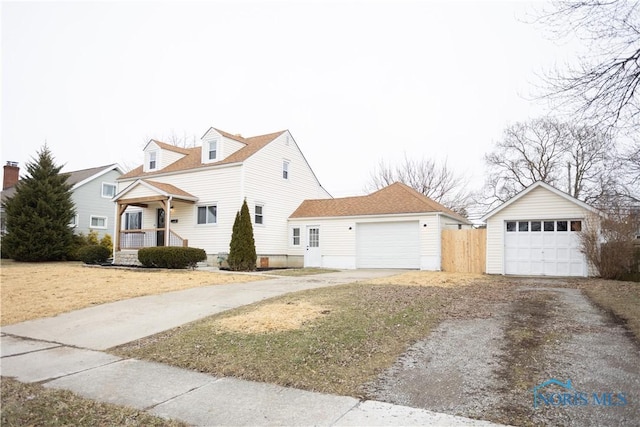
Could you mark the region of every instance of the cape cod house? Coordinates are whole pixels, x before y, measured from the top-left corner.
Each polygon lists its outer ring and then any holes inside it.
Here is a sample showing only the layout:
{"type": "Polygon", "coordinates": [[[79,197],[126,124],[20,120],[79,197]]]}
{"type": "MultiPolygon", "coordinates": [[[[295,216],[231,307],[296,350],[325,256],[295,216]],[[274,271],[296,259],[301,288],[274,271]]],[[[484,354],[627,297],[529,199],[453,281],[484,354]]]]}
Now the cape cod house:
{"type": "Polygon", "coordinates": [[[321,185],[289,131],[284,131],[248,138],[211,128],[202,136],[202,146],[184,149],[151,139],[144,149],[144,164],[121,177],[118,181],[116,233],[114,262],[120,264],[137,264],[137,250],[143,247],[168,245],[197,247],[206,250],[208,265],[217,266],[228,252],[235,216],[246,199],[252,218],[258,265],[264,267],[291,267],[314,266],[330,268],[402,268],[436,270],[441,268],[441,231],[446,228],[471,227],[471,222],[403,184],[396,183],[369,195],[334,199],[321,185]]]}
{"type": "Polygon", "coordinates": [[[288,255],[288,216],[306,199],[331,198],[330,194],[322,187],[290,132],[284,131],[247,138],[211,128],[201,138],[202,146],[190,148],[182,148],[151,140],[144,148],[144,164],[120,177],[116,198],[117,220],[115,226],[115,263],[132,264],[137,263],[137,249],[144,247],[161,245],[174,246],[186,245],[204,249],[208,256],[207,263],[215,266],[228,250],[235,217],[245,199],[252,215],[256,251],[263,266],[302,266],[302,257],[288,255]]]}

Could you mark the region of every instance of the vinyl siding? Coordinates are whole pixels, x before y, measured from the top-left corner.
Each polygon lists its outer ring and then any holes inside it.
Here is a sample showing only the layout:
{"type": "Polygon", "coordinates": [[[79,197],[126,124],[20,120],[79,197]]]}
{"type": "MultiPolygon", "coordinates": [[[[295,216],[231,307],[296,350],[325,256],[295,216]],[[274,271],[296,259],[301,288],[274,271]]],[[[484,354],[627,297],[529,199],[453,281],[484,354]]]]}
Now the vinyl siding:
{"type": "Polygon", "coordinates": [[[110,234],[113,238],[113,228],[115,221],[115,203],[109,198],[102,198],[102,183],[116,184],[116,180],[120,175],[116,170],[112,170],[80,186],[73,191],[72,196],[79,222],[77,227],[73,229],[75,234],[83,233],[86,236],[91,230],[95,230],[101,239],[106,234],[110,234]],[[107,217],[107,229],[94,229],[90,228],[90,217],[93,216],[107,217]]]}
{"type": "Polygon", "coordinates": [[[290,219],[287,235],[291,239],[291,228],[298,227],[301,231],[301,243],[299,247],[294,247],[289,243],[289,255],[303,256],[306,248],[306,226],[320,226],[320,243],[322,258],[322,266],[329,268],[345,268],[349,269],[356,268],[356,224],[371,223],[409,221],[418,221],[418,233],[420,233],[420,269],[425,270],[440,270],[440,238],[441,234],[439,214],[428,214],[426,215],[394,215],[388,216],[312,218],[302,218],[290,219]]]}
{"type": "MultiPolygon", "coordinates": [[[[197,197],[198,200],[196,204],[173,201],[174,210],[169,217],[179,222],[170,224],[170,229],[189,242],[189,246],[201,248],[209,254],[216,254],[220,252],[228,252],[232,229],[236,213],[241,207],[242,200],[240,196],[239,187],[241,166],[235,165],[215,169],[195,171],[167,176],[154,177],[154,181],[171,184],[197,197]],[[197,206],[217,204],[217,224],[197,225],[197,206]]],[[[156,228],[156,209],[161,207],[161,203],[150,203],[148,207],[143,210],[143,223],[145,228],[156,228]]],[[[143,186],[139,186],[125,195],[124,199],[144,196],[157,195],[143,186]]],[[[120,182],[121,188],[125,188],[134,181],[120,182]]]]}
{"type": "Polygon", "coordinates": [[[585,219],[588,215],[588,211],[576,204],[542,187],[538,187],[487,219],[487,261],[486,270],[488,274],[504,274],[504,221],[509,220],[579,219],[585,219]]]}
{"type": "Polygon", "coordinates": [[[329,198],[330,196],[320,185],[295,142],[288,132],[285,132],[248,159],[243,166],[243,195],[246,199],[251,213],[253,222],[255,204],[263,204],[264,225],[254,225],[254,234],[257,252],[264,254],[285,254],[289,247],[288,241],[289,231],[287,223],[288,218],[305,199],[329,198]],[[283,159],[289,161],[289,178],[285,180],[282,176],[283,159]],[[289,145],[285,144],[289,136],[289,145]]]}

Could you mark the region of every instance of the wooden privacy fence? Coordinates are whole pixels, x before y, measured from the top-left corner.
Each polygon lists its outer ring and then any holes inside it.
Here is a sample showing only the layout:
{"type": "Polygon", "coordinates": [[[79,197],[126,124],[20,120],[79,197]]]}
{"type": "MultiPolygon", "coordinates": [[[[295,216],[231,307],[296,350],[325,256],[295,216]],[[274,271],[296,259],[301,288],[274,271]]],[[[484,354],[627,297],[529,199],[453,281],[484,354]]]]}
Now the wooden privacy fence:
{"type": "Polygon", "coordinates": [[[442,267],[443,271],[465,273],[486,273],[486,229],[469,229],[467,230],[442,230],[442,267]]]}

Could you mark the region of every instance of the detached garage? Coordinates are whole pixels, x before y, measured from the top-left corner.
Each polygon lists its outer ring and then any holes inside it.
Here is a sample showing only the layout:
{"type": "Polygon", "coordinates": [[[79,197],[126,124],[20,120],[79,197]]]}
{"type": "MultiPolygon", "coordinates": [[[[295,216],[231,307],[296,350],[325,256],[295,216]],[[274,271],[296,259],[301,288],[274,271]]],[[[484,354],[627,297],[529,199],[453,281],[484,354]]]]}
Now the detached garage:
{"type": "Polygon", "coordinates": [[[290,256],[302,256],[306,267],[318,267],[348,269],[361,268],[384,268],[441,270],[441,230],[448,228],[471,228],[471,223],[466,219],[404,184],[396,183],[366,196],[312,200],[305,200],[289,218],[290,256]]]}
{"type": "Polygon", "coordinates": [[[586,220],[590,214],[598,212],[594,208],[543,182],[536,182],[508,201],[497,207],[482,218],[487,224],[486,270],[490,274],[548,276],[588,276],[589,268],[585,255],[580,250],[579,232],[587,225],[586,220]]]}

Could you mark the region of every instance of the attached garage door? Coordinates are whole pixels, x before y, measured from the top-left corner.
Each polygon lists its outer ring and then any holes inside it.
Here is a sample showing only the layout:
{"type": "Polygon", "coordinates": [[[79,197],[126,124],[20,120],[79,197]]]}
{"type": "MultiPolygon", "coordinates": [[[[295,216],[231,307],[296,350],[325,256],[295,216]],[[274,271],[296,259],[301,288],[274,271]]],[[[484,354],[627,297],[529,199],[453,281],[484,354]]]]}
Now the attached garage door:
{"type": "Polygon", "coordinates": [[[365,223],[356,223],[356,267],[361,268],[387,268],[420,269],[420,256],[419,225],[418,221],[404,221],[402,222],[365,223]]]}
{"type": "Polygon", "coordinates": [[[505,262],[505,274],[522,275],[577,276],[586,276],[587,272],[585,256],[580,252],[579,237],[578,233],[581,229],[583,224],[582,220],[555,220],[521,221],[505,221],[505,246],[504,250],[505,262]]]}

